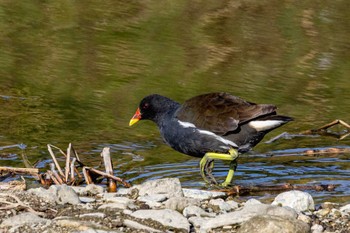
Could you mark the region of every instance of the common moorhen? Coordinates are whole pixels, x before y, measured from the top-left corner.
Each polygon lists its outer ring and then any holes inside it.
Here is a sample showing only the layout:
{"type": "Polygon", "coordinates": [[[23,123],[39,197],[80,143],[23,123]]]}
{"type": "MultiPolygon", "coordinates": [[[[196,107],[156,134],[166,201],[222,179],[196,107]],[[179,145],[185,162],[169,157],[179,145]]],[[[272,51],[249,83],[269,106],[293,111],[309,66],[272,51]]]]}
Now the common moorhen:
{"type": "Polygon", "coordinates": [[[162,137],[166,144],[180,152],[192,156],[199,157],[203,157],[200,163],[200,171],[203,178],[209,183],[208,176],[214,184],[216,182],[215,178],[210,174],[213,167],[213,160],[218,159],[231,161],[230,168],[225,181],[222,185],[225,186],[231,183],[237,163],[238,152],[242,153],[249,150],[261,141],[266,133],[292,120],[292,118],[287,116],[276,115],[276,106],[268,104],[257,104],[246,101],[238,97],[225,93],[210,93],[197,96],[185,101],[182,105],[166,97],[157,94],[153,94],[145,97],[141,102],[136,112],[130,121],[130,126],[141,120],[150,120],[156,123],[159,128],[162,137]]]}

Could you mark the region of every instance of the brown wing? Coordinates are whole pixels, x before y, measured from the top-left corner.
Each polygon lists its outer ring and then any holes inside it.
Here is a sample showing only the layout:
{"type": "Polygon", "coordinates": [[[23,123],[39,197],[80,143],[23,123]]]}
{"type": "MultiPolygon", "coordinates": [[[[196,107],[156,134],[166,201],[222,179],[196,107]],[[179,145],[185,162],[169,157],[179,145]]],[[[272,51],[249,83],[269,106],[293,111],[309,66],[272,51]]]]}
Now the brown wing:
{"type": "Polygon", "coordinates": [[[186,101],[180,108],[177,113],[177,118],[182,121],[195,124],[198,128],[210,131],[219,135],[223,135],[228,132],[237,129],[238,125],[245,122],[264,115],[275,113],[276,108],[274,105],[250,103],[238,97],[225,93],[211,93],[194,97],[186,101]]]}

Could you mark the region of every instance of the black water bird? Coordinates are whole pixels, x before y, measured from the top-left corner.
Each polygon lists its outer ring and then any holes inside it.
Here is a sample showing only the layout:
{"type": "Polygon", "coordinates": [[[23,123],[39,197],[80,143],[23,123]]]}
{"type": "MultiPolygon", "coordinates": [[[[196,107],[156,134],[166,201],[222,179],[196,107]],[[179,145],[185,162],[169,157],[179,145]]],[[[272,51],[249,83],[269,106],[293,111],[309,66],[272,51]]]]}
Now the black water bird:
{"type": "Polygon", "coordinates": [[[225,181],[222,185],[225,186],[231,183],[237,164],[238,153],[243,153],[248,151],[262,140],[265,134],[276,128],[292,120],[292,117],[277,115],[276,110],[276,106],[269,104],[257,104],[246,101],[238,97],[225,93],[210,93],[197,96],[185,101],[182,105],[166,97],[157,94],[153,94],[145,97],[141,102],[136,112],[130,121],[130,126],[141,120],[150,120],[156,123],[159,129],[164,142],[174,149],[180,152],[188,155],[203,158],[200,162],[200,171],[203,178],[208,182],[216,183],[215,178],[211,174],[213,167],[213,160],[218,159],[231,161],[229,171],[225,181]]]}

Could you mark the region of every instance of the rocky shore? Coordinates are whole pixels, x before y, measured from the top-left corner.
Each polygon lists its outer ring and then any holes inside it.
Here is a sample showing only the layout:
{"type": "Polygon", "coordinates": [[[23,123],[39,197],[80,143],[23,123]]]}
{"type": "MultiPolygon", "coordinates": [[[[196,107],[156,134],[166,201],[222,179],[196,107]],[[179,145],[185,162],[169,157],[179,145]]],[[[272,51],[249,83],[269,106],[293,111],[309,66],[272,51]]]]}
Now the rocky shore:
{"type": "Polygon", "coordinates": [[[331,232],[343,233],[350,232],[350,204],[340,206],[335,203],[316,203],[322,206],[315,211],[315,204],[311,195],[305,192],[297,191],[290,191],[279,194],[272,203],[264,204],[254,198],[241,203],[223,193],[182,188],[179,180],[175,178],[170,178],[145,182],[128,189],[121,189],[116,193],[107,193],[101,186],[91,185],[84,187],[52,186],[48,189],[36,188],[23,191],[0,191],[0,232],[45,232],[49,233],[78,232],[88,233],[93,232],[198,232],[228,232],[251,233],[257,232],[302,233],[310,232],[314,233],[331,232]]]}

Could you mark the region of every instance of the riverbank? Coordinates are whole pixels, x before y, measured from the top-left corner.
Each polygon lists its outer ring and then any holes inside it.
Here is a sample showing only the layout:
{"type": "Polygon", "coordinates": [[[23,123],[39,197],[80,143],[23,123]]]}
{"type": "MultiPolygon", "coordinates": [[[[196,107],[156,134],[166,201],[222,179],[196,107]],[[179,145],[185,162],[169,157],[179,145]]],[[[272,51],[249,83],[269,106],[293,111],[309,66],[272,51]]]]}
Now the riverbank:
{"type": "Polygon", "coordinates": [[[344,233],[350,231],[350,204],[342,205],[335,203],[315,203],[322,206],[315,211],[315,204],[311,195],[305,192],[297,191],[290,191],[279,194],[272,203],[262,203],[256,199],[240,202],[224,193],[182,188],[179,179],[168,179],[152,180],[128,189],[119,189],[117,193],[107,193],[101,186],[91,185],[84,187],[52,186],[48,189],[36,188],[23,191],[1,191],[0,196],[0,232],[106,232],[237,232],[241,233],[246,232],[311,232],[315,233],[330,232],[344,233]]]}

